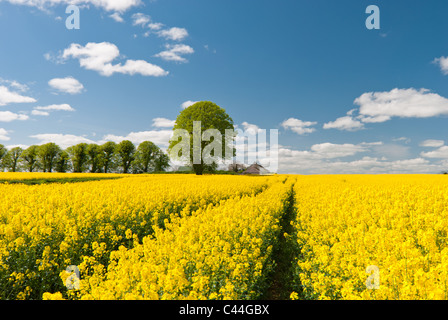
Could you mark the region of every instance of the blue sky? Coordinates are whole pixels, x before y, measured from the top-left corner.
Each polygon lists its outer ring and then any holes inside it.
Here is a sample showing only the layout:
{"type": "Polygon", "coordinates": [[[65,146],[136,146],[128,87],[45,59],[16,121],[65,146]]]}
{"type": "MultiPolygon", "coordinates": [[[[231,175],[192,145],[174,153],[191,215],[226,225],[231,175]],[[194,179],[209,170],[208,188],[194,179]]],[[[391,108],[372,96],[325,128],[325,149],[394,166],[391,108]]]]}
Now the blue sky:
{"type": "Polygon", "coordinates": [[[448,43],[446,39],[448,4],[442,1],[367,1],[339,0],[291,1],[139,0],[0,0],[0,142],[6,146],[26,146],[53,141],[64,147],[81,142],[97,142],[130,140],[137,144],[144,140],[151,140],[165,149],[173,122],[187,101],[211,100],[224,108],[241,130],[250,127],[279,130],[279,173],[437,173],[448,168],[447,124],[448,98],[448,43]],[[68,30],[65,26],[68,15],[64,11],[70,2],[80,7],[80,30],[68,30]],[[380,10],[380,30],[368,30],[365,25],[367,5],[377,5],[380,10]]]}

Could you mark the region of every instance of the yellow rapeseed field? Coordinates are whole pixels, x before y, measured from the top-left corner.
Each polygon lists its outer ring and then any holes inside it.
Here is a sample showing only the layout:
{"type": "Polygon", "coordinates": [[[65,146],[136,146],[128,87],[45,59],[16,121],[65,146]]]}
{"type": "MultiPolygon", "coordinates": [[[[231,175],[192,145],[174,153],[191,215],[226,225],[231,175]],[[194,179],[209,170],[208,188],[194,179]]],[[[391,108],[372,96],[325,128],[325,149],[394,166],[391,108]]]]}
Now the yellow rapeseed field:
{"type": "MultiPolygon", "coordinates": [[[[447,244],[448,216],[448,177],[443,175],[381,175],[377,176],[363,175],[337,175],[300,177],[295,185],[295,204],[297,211],[297,217],[295,223],[301,254],[297,265],[296,276],[303,283],[305,298],[335,299],[446,299],[448,295],[448,248],[447,244]]],[[[291,295],[297,298],[297,293],[291,295]]]]}
{"type": "Polygon", "coordinates": [[[81,281],[80,297],[86,299],[256,299],[262,294],[266,284],[266,276],[271,266],[271,253],[280,232],[279,221],[285,211],[291,191],[293,178],[289,178],[285,183],[276,183],[265,191],[255,195],[236,196],[226,200],[222,200],[218,206],[208,206],[199,209],[189,216],[172,221],[166,229],[155,228],[154,236],[145,237],[142,243],[137,244],[131,249],[127,249],[123,246],[111,254],[111,261],[106,271],[94,258],[80,268],[90,266],[96,270],[92,276],[81,281]]]}
{"type": "Polygon", "coordinates": [[[448,177],[441,175],[333,175],[311,176],[286,175],[258,176],[212,175],[199,176],[182,174],[139,175],[0,173],[0,182],[33,179],[61,179],[61,182],[35,185],[0,183],[0,299],[258,299],[266,297],[278,263],[283,257],[275,256],[283,252],[293,252],[289,274],[286,294],[293,299],[448,299],[448,177]],[[109,180],[63,183],[64,179],[77,178],[120,178],[109,180]],[[287,246],[288,250],[278,250],[280,246],[287,246]]]}
{"type": "MultiPolygon", "coordinates": [[[[93,259],[102,265],[107,266],[111,252],[121,247],[130,248],[145,237],[154,233],[155,228],[163,228],[172,219],[187,216],[194,211],[212,206],[227,198],[254,195],[264,190],[274,182],[275,178],[257,178],[226,176],[210,176],[198,177],[191,175],[139,175],[125,177],[121,179],[74,183],[55,183],[31,186],[20,184],[0,184],[0,294],[2,299],[17,299],[42,298],[43,293],[64,291],[65,287],[59,275],[69,265],[79,265],[84,277],[95,271],[99,264],[95,265],[88,269],[89,261],[93,259]]],[[[65,177],[73,177],[70,173],[65,177]]]]}

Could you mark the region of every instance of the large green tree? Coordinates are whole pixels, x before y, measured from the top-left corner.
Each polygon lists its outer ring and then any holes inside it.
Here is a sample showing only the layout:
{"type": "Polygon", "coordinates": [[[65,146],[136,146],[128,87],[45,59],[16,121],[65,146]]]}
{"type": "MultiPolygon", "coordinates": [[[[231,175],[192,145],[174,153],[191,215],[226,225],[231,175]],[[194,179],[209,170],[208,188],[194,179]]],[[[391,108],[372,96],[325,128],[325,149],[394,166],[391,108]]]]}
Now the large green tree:
{"type": "Polygon", "coordinates": [[[153,165],[153,170],[156,172],[160,172],[165,171],[169,166],[170,168],[169,159],[170,161],[169,156],[160,149],[158,149],[155,153],[152,161],[153,165]]]}
{"type": "Polygon", "coordinates": [[[234,133],[234,127],[232,118],[228,115],[224,109],[212,102],[208,101],[202,101],[194,104],[180,112],[173,127],[174,135],[171,141],[168,149],[174,160],[184,160],[188,165],[192,165],[193,169],[197,175],[202,175],[203,172],[210,168],[216,168],[218,161],[227,158],[233,157],[236,153],[233,147],[234,133]],[[209,129],[216,129],[221,134],[220,141],[217,141],[215,136],[211,137],[203,136],[203,133],[209,129]],[[189,139],[189,155],[185,155],[184,148],[180,149],[178,144],[184,145],[189,139]],[[208,160],[206,155],[211,145],[215,146],[219,143],[220,149],[218,155],[215,149],[211,149],[208,160]],[[185,132],[190,138],[185,141],[185,132]],[[184,131],[177,130],[182,128],[184,131]],[[179,135],[178,132],[184,132],[179,135]],[[232,132],[231,136],[228,132],[232,132]]]}
{"type": "Polygon", "coordinates": [[[134,162],[135,167],[137,172],[141,172],[148,173],[151,169],[156,153],[159,149],[153,142],[149,141],[143,141],[138,145],[136,154],[134,162]]]}
{"type": "Polygon", "coordinates": [[[32,145],[26,149],[22,152],[21,157],[22,166],[28,170],[29,172],[33,172],[34,170],[38,168],[39,164],[38,159],[38,154],[39,146],[35,145],[32,145]]]}
{"type": "Polygon", "coordinates": [[[108,173],[115,166],[115,162],[116,150],[117,146],[115,142],[109,141],[101,145],[101,150],[102,154],[101,159],[101,164],[104,171],[104,173],[108,173]]]}
{"type": "Polygon", "coordinates": [[[7,153],[8,151],[5,147],[4,145],[0,144],[0,163],[3,163],[3,161],[2,161],[4,157],[7,153]]]}
{"type": "Polygon", "coordinates": [[[78,144],[70,147],[66,150],[70,157],[71,162],[73,167],[73,172],[78,173],[83,172],[86,168],[87,163],[88,159],[87,152],[88,144],[86,143],[80,143],[78,144]]]}
{"type": "Polygon", "coordinates": [[[89,164],[91,173],[99,172],[102,159],[101,148],[99,145],[95,144],[89,144],[87,147],[86,151],[87,157],[87,163],[89,164]]]}
{"type": "Polygon", "coordinates": [[[61,150],[59,146],[56,144],[52,142],[39,146],[38,151],[38,156],[41,163],[42,164],[42,168],[44,172],[52,172],[53,169],[55,164],[55,160],[58,154],[61,150]]]}
{"type": "Polygon", "coordinates": [[[56,159],[55,165],[55,169],[57,172],[64,173],[68,171],[69,169],[69,165],[70,157],[68,153],[64,150],[62,150],[58,155],[56,159]]]}
{"type": "Polygon", "coordinates": [[[135,154],[136,150],[135,146],[131,141],[127,140],[122,140],[117,146],[116,150],[119,160],[119,164],[121,167],[123,171],[123,173],[128,173],[129,170],[132,162],[133,162],[135,158],[135,154]]]}
{"type": "Polygon", "coordinates": [[[23,151],[23,149],[19,147],[14,147],[7,152],[3,159],[3,166],[9,170],[11,172],[16,172],[18,169],[19,160],[21,155],[23,151]]]}

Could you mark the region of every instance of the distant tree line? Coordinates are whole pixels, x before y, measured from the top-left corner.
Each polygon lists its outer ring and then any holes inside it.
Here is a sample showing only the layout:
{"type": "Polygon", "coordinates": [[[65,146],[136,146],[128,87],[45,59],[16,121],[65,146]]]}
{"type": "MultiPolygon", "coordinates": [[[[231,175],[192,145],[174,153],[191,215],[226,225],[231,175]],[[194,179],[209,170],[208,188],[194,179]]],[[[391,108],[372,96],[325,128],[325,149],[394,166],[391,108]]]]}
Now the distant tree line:
{"type": "Polygon", "coordinates": [[[98,173],[144,173],[165,171],[169,166],[169,157],[160,148],[150,141],[141,142],[137,148],[130,140],[124,140],[119,143],[111,142],[107,142],[101,145],[95,144],[80,143],[64,150],[54,143],[48,143],[41,145],[33,145],[25,149],[19,147],[15,147],[8,150],[4,146],[0,144],[0,166],[3,171],[16,172],[20,171],[33,172],[74,172],[79,173],[83,172],[98,173]]]}

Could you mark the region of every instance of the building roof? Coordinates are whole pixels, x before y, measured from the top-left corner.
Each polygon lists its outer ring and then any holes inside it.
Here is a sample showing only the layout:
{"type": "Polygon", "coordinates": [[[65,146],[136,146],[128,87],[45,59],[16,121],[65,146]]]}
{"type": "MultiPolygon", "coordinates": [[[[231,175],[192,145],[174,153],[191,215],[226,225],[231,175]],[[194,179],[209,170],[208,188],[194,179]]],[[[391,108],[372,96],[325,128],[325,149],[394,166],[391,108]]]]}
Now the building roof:
{"type": "Polygon", "coordinates": [[[259,174],[257,175],[269,174],[269,171],[259,164],[258,163],[254,163],[245,170],[242,174],[259,174]]]}

